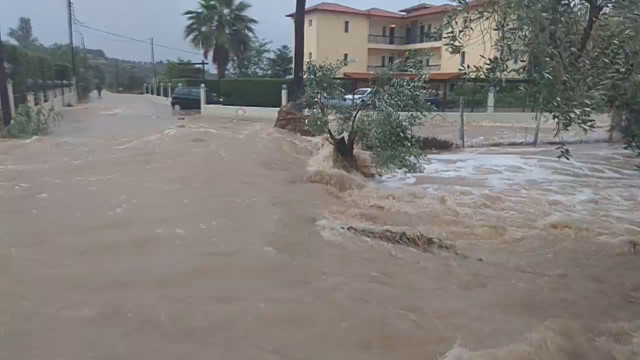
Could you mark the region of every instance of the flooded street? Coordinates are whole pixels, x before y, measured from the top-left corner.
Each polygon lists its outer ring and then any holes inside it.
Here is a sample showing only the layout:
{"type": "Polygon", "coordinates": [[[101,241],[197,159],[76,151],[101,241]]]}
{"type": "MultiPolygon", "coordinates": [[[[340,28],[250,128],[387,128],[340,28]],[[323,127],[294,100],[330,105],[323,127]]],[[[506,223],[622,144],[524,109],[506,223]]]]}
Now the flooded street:
{"type": "Polygon", "coordinates": [[[559,162],[553,148],[487,148],[432,155],[421,174],[399,174],[370,181],[326,167],[326,146],[318,139],[306,139],[272,129],[273,120],[209,119],[172,113],[169,107],[140,96],[107,94],[105,99],[63,111],[64,118],[48,137],[0,142],[0,360],[39,359],[434,359],[593,359],[631,360],[640,358],[640,255],[631,253],[640,237],[640,176],[628,154],[619,147],[597,144],[571,146],[575,162],[559,162]],[[426,253],[365,238],[344,230],[350,226],[418,231],[453,243],[465,257],[443,252],[426,253]]]}

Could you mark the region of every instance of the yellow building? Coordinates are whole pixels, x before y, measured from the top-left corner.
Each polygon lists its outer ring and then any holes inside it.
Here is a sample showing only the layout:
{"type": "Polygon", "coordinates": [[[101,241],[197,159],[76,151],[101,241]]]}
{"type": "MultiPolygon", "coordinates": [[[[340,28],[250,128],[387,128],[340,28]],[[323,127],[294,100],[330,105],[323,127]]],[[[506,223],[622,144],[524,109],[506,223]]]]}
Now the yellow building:
{"type": "Polygon", "coordinates": [[[453,7],[449,5],[437,5],[422,4],[395,12],[374,8],[362,10],[338,4],[324,2],[306,9],[305,24],[305,56],[307,61],[335,61],[343,59],[354,61],[343,70],[343,77],[361,80],[367,80],[373,78],[375,74],[399,59],[403,58],[408,50],[421,50],[431,54],[425,61],[425,67],[431,72],[430,79],[437,81],[453,80],[460,77],[459,68],[461,63],[469,65],[478,65],[482,63],[482,55],[490,57],[491,47],[484,43],[482,35],[474,35],[467,41],[468,45],[462,55],[453,55],[448,52],[442,42],[442,28],[446,17],[453,7]]]}

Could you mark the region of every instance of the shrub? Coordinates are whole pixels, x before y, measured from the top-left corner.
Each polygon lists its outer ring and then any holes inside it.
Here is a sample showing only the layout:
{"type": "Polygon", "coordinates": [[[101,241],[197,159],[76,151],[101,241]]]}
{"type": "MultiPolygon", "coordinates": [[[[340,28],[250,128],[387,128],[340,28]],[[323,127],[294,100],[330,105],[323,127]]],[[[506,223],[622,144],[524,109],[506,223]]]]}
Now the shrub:
{"type": "Polygon", "coordinates": [[[280,107],[281,103],[281,94],[282,86],[286,85],[291,89],[292,84],[291,80],[285,79],[268,79],[260,78],[258,79],[234,79],[212,80],[185,79],[181,80],[174,80],[173,84],[181,83],[185,86],[198,87],[204,83],[208,90],[224,98],[225,105],[266,107],[280,107]]]}
{"type": "Polygon", "coordinates": [[[281,94],[282,86],[287,85],[290,89],[292,81],[284,79],[225,79],[221,81],[221,94],[225,99],[225,104],[241,106],[276,107],[281,106],[281,94]]]}
{"type": "Polygon", "coordinates": [[[421,125],[429,112],[433,109],[426,100],[433,94],[424,85],[429,75],[424,70],[424,55],[411,51],[402,63],[393,64],[378,75],[377,83],[373,84],[370,93],[361,99],[345,105],[327,101],[327,99],[339,97],[345,93],[341,83],[336,78],[341,69],[348,64],[347,62],[329,63],[308,63],[306,70],[306,91],[303,101],[310,113],[308,124],[311,130],[317,134],[328,134],[334,147],[334,164],[339,168],[361,170],[353,149],[357,143],[365,150],[371,152],[373,163],[380,172],[388,172],[398,169],[412,171],[419,171],[421,167],[420,162],[424,155],[421,149],[421,140],[412,130],[421,125]],[[410,72],[412,76],[396,76],[400,66],[410,72]],[[405,113],[404,109],[413,109],[405,113]]]}
{"type": "Polygon", "coordinates": [[[49,133],[50,125],[50,121],[56,122],[61,116],[54,108],[45,109],[44,107],[40,106],[34,108],[27,105],[21,105],[17,110],[14,121],[11,124],[6,130],[6,136],[20,138],[45,135],[49,133]]]}

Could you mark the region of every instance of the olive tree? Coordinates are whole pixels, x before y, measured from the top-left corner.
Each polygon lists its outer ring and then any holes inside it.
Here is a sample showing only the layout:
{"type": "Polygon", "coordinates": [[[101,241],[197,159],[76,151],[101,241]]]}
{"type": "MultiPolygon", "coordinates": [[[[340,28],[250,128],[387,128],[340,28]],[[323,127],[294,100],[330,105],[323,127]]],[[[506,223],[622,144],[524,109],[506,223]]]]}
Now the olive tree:
{"type": "Polygon", "coordinates": [[[510,77],[524,78],[528,81],[529,90],[536,94],[536,112],[550,113],[557,126],[557,134],[576,125],[586,131],[594,128],[593,114],[611,112],[613,117],[635,110],[638,100],[638,78],[640,1],[634,0],[485,0],[479,5],[478,1],[456,0],[457,5],[448,17],[445,25],[446,45],[453,54],[463,51],[473,32],[480,32],[489,42],[492,50],[491,55],[485,56],[483,64],[465,68],[466,72],[498,81],[510,77]]]}
{"type": "Polygon", "coordinates": [[[423,153],[420,148],[420,138],[414,133],[414,129],[422,124],[426,116],[432,109],[427,100],[430,92],[426,86],[428,74],[425,70],[424,58],[416,53],[411,53],[403,60],[391,65],[378,75],[371,85],[371,91],[366,97],[350,101],[343,100],[345,94],[344,83],[337,79],[339,72],[348,63],[344,62],[332,63],[308,63],[306,70],[304,102],[310,113],[309,126],[317,134],[327,134],[334,148],[334,153],[338,159],[348,167],[357,169],[358,165],[353,151],[357,144],[363,149],[371,152],[373,162],[378,170],[384,172],[399,169],[414,171],[419,169],[423,153]]]}

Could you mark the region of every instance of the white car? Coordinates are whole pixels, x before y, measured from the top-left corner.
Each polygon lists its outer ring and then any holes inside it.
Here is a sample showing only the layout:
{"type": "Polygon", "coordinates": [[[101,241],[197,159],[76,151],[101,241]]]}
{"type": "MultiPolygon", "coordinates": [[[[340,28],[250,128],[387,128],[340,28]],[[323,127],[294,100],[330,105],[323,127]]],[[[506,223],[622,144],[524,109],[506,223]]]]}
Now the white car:
{"type": "Polygon", "coordinates": [[[371,88],[361,88],[356,90],[353,94],[344,96],[344,100],[347,102],[358,103],[363,101],[368,97],[372,90],[371,88]]]}

